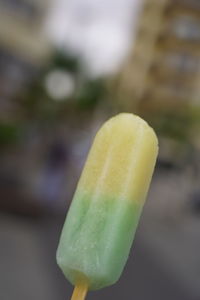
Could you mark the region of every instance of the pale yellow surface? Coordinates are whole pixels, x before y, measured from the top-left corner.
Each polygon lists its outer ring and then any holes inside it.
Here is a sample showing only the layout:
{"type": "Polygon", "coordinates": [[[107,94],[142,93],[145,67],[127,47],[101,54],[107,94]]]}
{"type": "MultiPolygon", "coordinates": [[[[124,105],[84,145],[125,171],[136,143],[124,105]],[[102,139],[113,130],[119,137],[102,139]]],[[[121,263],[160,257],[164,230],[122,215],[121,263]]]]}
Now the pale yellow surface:
{"type": "Polygon", "coordinates": [[[102,198],[109,199],[119,197],[123,200],[140,201],[144,201],[152,176],[158,151],[158,143],[157,138],[152,128],[142,119],[132,114],[127,113],[123,113],[112,118],[104,124],[97,134],[87,160],[85,167],[78,185],[78,192],[90,195],[93,200],[102,198]]]}

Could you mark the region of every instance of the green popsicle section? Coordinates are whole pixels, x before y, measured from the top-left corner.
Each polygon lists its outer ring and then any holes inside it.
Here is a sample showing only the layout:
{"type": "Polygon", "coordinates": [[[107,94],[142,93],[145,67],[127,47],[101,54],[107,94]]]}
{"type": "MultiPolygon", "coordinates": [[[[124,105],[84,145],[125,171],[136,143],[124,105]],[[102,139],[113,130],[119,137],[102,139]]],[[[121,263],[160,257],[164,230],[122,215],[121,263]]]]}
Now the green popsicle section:
{"type": "Polygon", "coordinates": [[[154,132],[143,119],[131,114],[124,113],[112,118],[104,124],[97,134],[93,143],[80,179],[63,228],[57,252],[57,261],[64,274],[72,284],[76,285],[81,280],[87,281],[88,288],[91,290],[99,289],[112,284],[116,282],[119,278],[127,260],[141,212],[149,186],[154,168],[158,150],[158,145],[156,136],[154,132]]]}

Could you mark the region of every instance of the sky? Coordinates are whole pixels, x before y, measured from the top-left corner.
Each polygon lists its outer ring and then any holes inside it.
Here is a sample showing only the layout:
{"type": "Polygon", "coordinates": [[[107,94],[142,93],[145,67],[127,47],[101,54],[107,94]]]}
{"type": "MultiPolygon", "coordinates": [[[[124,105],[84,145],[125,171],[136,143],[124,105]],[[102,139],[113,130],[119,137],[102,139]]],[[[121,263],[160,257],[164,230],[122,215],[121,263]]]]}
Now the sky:
{"type": "Polygon", "coordinates": [[[142,0],[54,0],[47,16],[46,31],[51,41],[58,47],[71,52],[81,58],[83,64],[91,77],[96,77],[111,73],[116,72],[127,53],[130,48],[130,44],[134,42],[136,24],[138,15],[141,7],[142,0]]]}

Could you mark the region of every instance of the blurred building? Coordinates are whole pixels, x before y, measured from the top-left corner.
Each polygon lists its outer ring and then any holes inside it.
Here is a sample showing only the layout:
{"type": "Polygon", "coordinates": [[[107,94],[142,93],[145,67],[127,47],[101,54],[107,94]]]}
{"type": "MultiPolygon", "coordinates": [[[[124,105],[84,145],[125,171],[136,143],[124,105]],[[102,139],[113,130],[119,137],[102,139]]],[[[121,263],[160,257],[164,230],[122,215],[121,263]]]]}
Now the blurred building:
{"type": "Polygon", "coordinates": [[[189,103],[199,105],[200,92],[199,88],[200,84],[200,62],[199,55],[200,33],[200,1],[180,0],[146,0],[142,11],[137,30],[137,38],[129,59],[126,63],[120,76],[120,96],[127,100],[122,100],[129,109],[133,109],[139,106],[148,111],[163,106],[166,108],[175,107],[189,103]]]}
{"type": "Polygon", "coordinates": [[[1,0],[0,3],[0,41],[1,47],[8,51],[12,54],[20,57],[25,60],[30,60],[33,62],[37,62],[45,59],[49,49],[47,44],[42,33],[42,29],[44,20],[50,1],[28,0],[1,0]]]}
{"type": "Polygon", "coordinates": [[[0,118],[5,119],[13,116],[15,112],[17,105],[15,102],[10,102],[26,85],[37,72],[41,65],[47,61],[50,53],[50,48],[46,39],[43,33],[43,24],[50,1],[28,0],[1,0],[0,3],[0,96],[1,100],[0,101],[1,110],[0,118]]]}

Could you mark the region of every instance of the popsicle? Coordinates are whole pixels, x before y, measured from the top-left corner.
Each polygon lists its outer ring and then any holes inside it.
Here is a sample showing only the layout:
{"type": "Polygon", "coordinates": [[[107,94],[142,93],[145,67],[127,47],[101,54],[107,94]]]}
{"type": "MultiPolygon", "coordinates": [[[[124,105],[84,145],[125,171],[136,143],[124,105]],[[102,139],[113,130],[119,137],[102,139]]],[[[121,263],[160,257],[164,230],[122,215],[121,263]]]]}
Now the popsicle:
{"type": "Polygon", "coordinates": [[[87,290],[96,290],[114,284],[119,278],[122,272],[128,257],[142,209],[148,190],[156,161],[158,150],[158,143],[157,138],[152,128],[142,119],[135,115],[127,113],[122,113],[107,121],[100,129],[95,138],[87,159],[63,227],[59,244],[57,251],[57,262],[66,277],[72,284],[76,286],[72,299],[84,299],[87,290]]]}

